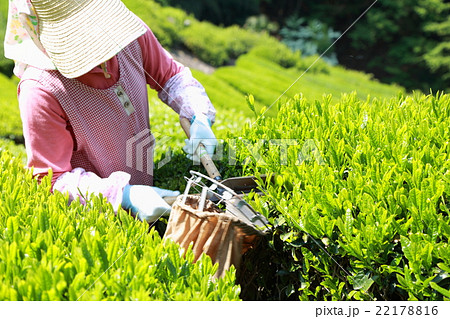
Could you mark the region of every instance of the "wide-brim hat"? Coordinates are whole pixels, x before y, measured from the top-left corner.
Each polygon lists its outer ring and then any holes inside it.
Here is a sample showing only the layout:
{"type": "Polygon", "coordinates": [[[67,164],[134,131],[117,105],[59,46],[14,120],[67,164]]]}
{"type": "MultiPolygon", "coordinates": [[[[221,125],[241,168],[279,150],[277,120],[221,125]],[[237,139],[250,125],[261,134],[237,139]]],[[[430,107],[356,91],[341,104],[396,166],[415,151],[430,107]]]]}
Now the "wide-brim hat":
{"type": "Polygon", "coordinates": [[[146,29],[141,21],[119,0],[31,0],[38,17],[38,26],[39,38],[48,55],[60,73],[69,78],[75,78],[88,72],[100,64],[110,59],[138,37],[145,33],[146,29]]]}

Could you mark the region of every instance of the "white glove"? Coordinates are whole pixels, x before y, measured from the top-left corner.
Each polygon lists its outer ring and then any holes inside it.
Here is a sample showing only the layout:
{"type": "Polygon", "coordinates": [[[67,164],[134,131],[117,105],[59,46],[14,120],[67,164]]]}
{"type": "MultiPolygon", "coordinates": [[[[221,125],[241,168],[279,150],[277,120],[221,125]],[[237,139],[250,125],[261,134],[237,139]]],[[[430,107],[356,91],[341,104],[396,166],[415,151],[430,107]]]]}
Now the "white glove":
{"type": "Polygon", "coordinates": [[[187,154],[187,158],[194,161],[198,163],[200,161],[200,157],[198,155],[197,149],[200,143],[204,145],[208,154],[212,156],[217,145],[217,140],[211,128],[210,122],[206,115],[203,114],[194,116],[193,121],[190,128],[190,139],[185,140],[186,145],[182,148],[187,154]]]}
{"type": "Polygon", "coordinates": [[[169,216],[172,208],[164,201],[162,197],[171,196],[177,196],[181,193],[178,191],[174,191],[143,185],[126,185],[123,191],[122,208],[131,210],[141,221],[146,221],[151,223],[163,216],[169,216]]]}

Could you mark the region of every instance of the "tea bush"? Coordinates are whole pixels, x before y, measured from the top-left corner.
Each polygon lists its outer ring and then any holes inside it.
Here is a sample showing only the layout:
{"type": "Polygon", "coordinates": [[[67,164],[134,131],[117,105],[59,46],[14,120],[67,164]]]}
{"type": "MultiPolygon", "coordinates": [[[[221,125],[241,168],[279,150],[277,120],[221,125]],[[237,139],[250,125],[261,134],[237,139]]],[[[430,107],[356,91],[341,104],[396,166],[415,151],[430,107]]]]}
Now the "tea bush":
{"type": "MultiPolygon", "coordinates": [[[[350,93],[356,90],[358,97],[363,99],[369,95],[381,98],[388,98],[404,91],[401,87],[383,84],[373,80],[370,75],[355,71],[346,70],[340,67],[323,66],[321,60],[312,59],[307,67],[303,61],[301,68],[297,65],[291,68],[285,68],[270,59],[261,57],[251,52],[239,57],[236,62],[235,66],[219,67],[214,74],[202,78],[218,78],[242,94],[238,103],[245,106],[245,96],[252,93],[256,102],[256,109],[260,110],[264,106],[270,106],[282,96],[281,102],[294,97],[298,92],[302,92],[307,99],[319,99],[325,94],[332,94],[333,102],[337,102],[341,93],[350,93]]],[[[269,109],[267,115],[274,116],[278,110],[275,106],[269,109]]],[[[209,84],[206,80],[205,85],[207,92],[211,89],[209,84]]]]}
{"type": "Polygon", "coordinates": [[[12,156],[16,158],[20,161],[25,165],[26,163],[26,151],[24,146],[20,144],[16,144],[11,140],[4,138],[0,138],[0,151],[4,151],[7,150],[12,156]]]}
{"type": "Polygon", "coordinates": [[[20,161],[13,158],[9,152],[0,150],[0,300],[239,300],[240,289],[235,284],[235,273],[232,268],[223,279],[214,280],[213,276],[217,266],[213,266],[209,257],[203,256],[197,263],[193,263],[193,253],[189,249],[184,257],[178,245],[169,242],[163,243],[158,233],[122,210],[115,215],[110,205],[101,197],[92,198],[84,207],[77,201],[67,204],[67,197],[58,192],[50,194],[50,178],[44,178],[41,184],[32,178],[31,172],[23,169],[20,161]]]}
{"type": "MultiPolygon", "coordinates": [[[[184,44],[193,54],[197,56],[203,61],[217,67],[230,63],[234,59],[247,52],[253,47],[259,43],[263,43],[271,39],[269,36],[263,33],[254,33],[235,26],[224,28],[219,27],[207,22],[199,22],[195,21],[181,32],[181,36],[184,44]]],[[[272,40],[275,45],[281,45],[278,41],[272,40]]]]}
{"type": "Polygon", "coordinates": [[[265,195],[250,195],[251,204],[265,215],[274,226],[274,232],[259,249],[246,257],[245,272],[240,278],[245,299],[351,300],[450,300],[450,95],[439,94],[426,96],[418,93],[411,96],[400,95],[390,99],[360,99],[354,94],[344,94],[338,102],[333,102],[330,95],[319,101],[310,101],[299,95],[281,106],[276,117],[262,117],[253,125],[247,125],[234,141],[238,162],[245,163],[243,173],[257,175],[264,173],[274,176],[274,183],[266,185],[265,195]]]}
{"type": "Polygon", "coordinates": [[[241,107],[245,104],[245,94],[244,94],[230,83],[214,75],[209,75],[196,70],[192,70],[195,78],[199,80],[205,88],[209,97],[214,105],[218,111],[218,115],[224,111],[222,110],[238,110],[243,113],[248,117],[253,115],[249,109],[241,107]]]}
{"type": "Polygon", "coordinates": [[[256,46],[250,50],[249,54],[258,57],[260,57],[273,62],[285,68],[289,68],[295,66],[299,63],[300,57],[300,52],[293,53],[288,47],[283,45],[277,41],[267,41],[266,43],[260,44],[256,46]]]}
{"type": "Polygon", "coordinates": [[[183,30],[182,35],[184,39],[184,45],[196,56],[201,60],[213,66],[219,66],[223,65],[229,61],[229,56],[226,49],[228,41],[227,37],[220,32],[221,28],[206,22],[204,23],[194,23],[188,29],[183,30]]]}
{"type": "Polygon", "coordinates": [[[123,0],[124,4],[133,12],[141,18],[152,30],[152,31],[164,47],[169,48],[175,47],[181,43],[180,35],[180,31],[186,27],[186,26],[193,17],[181,10],[169,7],[163,7],[159,4],[150,0],[123,0]]]}
{"type": "Polygon", "coordinates": [[[22,125],[20,117],[16,92],[17,91],[16,86],[17,81],[11,79],[0,73],[0,84],[1,88],[0,93],[0,137],[7,138],[20,142],[24,141],[23,140],[22,135],[22,125]]]}

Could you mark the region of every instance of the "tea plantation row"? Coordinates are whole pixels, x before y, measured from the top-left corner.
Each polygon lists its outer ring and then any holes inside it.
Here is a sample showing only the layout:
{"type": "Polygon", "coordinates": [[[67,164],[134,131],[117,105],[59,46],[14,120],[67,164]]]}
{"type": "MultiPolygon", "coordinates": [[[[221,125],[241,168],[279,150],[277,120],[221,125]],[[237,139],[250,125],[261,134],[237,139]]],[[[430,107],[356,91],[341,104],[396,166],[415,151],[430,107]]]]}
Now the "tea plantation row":
{"type": "MultiPolygon", "coordinates": [[[[330,97],[313,102],[299,96],[279,106],[278,116],[272,117],[260,116],[256,123],[247,123],[242,131],[235,130],[228,138],[225,150],[231,150],[237,165],[231,166],[229,156],[217,164],[227,176],[273,174],[275,183],[264,185],[265,195],[252,195],[247,199],[258,210],[268,217],[275,230],[253,250],[244,256],[244,264],[235,282],[233,271],[222,283],[203,284],[197,281],[214,273],[208,259],[193,265],[173,245],[164,246],[155,230],[148,234],[146,227],[121,211],[117,217],[101,199],[96,199],[85,207],[77,203],[67,206],[67,198],[60,194],[50,194],[48,180],[40,185],[22,168],[23,161],[12,159],[8,151],[1,150],[1,249],[0,275],[4,284],[0,290],[2,299],[76,299],[86,290],[82,298],[95,300],[108,299],[234,299],[240,297],[244,299],[281,300],[445,300],[450,298],[450,249],[448,243],[450,235],[449,215],[450,207],[450,103],[448,94],[402,96],[386,100],[371,99],[361,100],[354,95],[345,95],[335,104],[330,97]],[[122,253],[126,254],[112,264],[122,253]]],[[[172,161],[156,171],[158,184],[182,189],[185,180],[172,174],[185,175],[192,167],[180,152],[174,152],[172,161]]]]}
{"type": "MultiPolygon", "coordinates": [[[[0,75],[0,139],[0,157],[0,300],[234,300],[238,299],[281,300],[450,300],[450,256],[449,239],[450,181],[449,140],[450,99],[447,94],[405,96],[402,88],[380,84],[367,75],[335,67],[288,52],[280,45],[267,45],[271,41],[266,35],[249,33],[243,30],[214,28],[216,45],[203,46],[208,33],[195,31],[211,27],[174,8],[163,8],[151,1],[123,1],[149,24],[165,46],[184,45],[198,56],[208,58],[222,57],[224,64],[237,58],[234,65],[220,67],[210,76],[194,70],[195,76],[203,83],[219,113],[214,128],[218,137],[225,140],[223,159],[217,163],[224,176],[273,174],[275,184],[263,185],[266,190],[263,196],[251,195],[248,199],[251,204],[269,218],[274,227],[273,233],[260,242],[259,246],[245,255],[243,268],[218,281],[211,280],[214,269],[207,257],[193,265],[190,252],[184,257],[175,245],[162,242],[159,234],[121,211],[116,216],[102,198],[96,198],[85,207],[76,202],[69,206],[63,194],[50,194],[48,179],[40,186],[23,167],[24,149],[8,140],[22,142],[21,126],[16,97],[16,81],[0,75]],[[247,93],[253,93],[249,107],[245,107],[247,93]],[[293,87],[274,103],[293,82],[293,87]],[[208,51],[217,49],[228,56],[208,51]]],[[[150,108],[153,129],[160,143],[157,149],[155,179],[157,186],[183,190],[188,170],[201,168],[192,166],[181,151],[184,139],[176,115],[155,99],[153,91],[150,108]]]]}
{"type": "Polygon", "coordinates": [[[275,118],[261,116],[255,124],[246,126],[234,143],[238,162],[245,162],[244,174],[268,174],[274,176],[275,183],[265,185],[265,195],[253,196],[252,205],[268,217],[274,227],[274,233],[246,262],[248,275],[258,272],[260,276],[242,286],[246,298],[281,298],[310,300],[450,300],[450,96],[441,94],[401,96],[387,100],[371,99],[361,100],[352,94],[343,96],[338,103],[332,103],[330,95],[321,101],[308,101],[300,95],[282,106],[275,118]]]}
{"type": "Polygon", "coordinates": [[[116,216],[110,206],[103,198],[93,198],[85,207],[78,202],[67,205],[67,197],[59,193],[51,194],[49,178],[45,178],[41,184],[34,179],[29,171],[24,170],[20,161],[12,157],[8,151],[0,150],[0,300],[239,300],[240,288],[234,284],[235,270],[229,271],[224,279],[213,279],[217,265],[213,266],[209,258],[203,257],[198,263],[193,263],[194,254],[190,251],[183,257],[183,252],[175,243],[163,242],[159,234],[154,230],[149,231],[147,225],[133,218],[121,209],[116,216]]]}

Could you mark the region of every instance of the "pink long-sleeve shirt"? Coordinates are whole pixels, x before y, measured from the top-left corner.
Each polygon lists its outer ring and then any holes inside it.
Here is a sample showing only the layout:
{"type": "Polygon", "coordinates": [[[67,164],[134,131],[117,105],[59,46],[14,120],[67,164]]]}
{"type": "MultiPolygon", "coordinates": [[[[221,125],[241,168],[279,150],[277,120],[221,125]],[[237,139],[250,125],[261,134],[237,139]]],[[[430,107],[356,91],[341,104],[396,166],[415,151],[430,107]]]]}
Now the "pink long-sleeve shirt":
{"type": "MultiPolygon", "coordinates": [[[[18,95],[28,159],[27,166],[33,169],[34,174],[41,176],[48,174],[49,167],[53,170],[53,178],[54,188],[59,190],[68,192],[71,198],[84,198],[84,194],[75,193],[89,189],[91,193],[103,193],[116,208],[120,204],[122,187],[127,184],[130,178],[127,173],[119,172],[115,173],[110,176],[100,176],[76,167],[72,167],[71,160],[76,141],[72,127],[68,117],[57,98],[53,95],[47,87],[31,79],[25,79],[19,83],[18,95]]],[[[137,40],[142,51],[143,65],[146,75],[146,83],[159,92],[159,98],[183,117],[190,118],[196,114],[205,113],[213,122],[215,111],[202,86],[192,76],[189,70],[178,63],[163,49],[149,28],[146,33],[137,40]]],[[[106,78],[102,69],[98,67],[76,79],[84,84],[97,89],[106,89],[117,83],[119,76],[119,64],[117,56],[107,61],[107,68],[110,78],[106,78]]]]}

